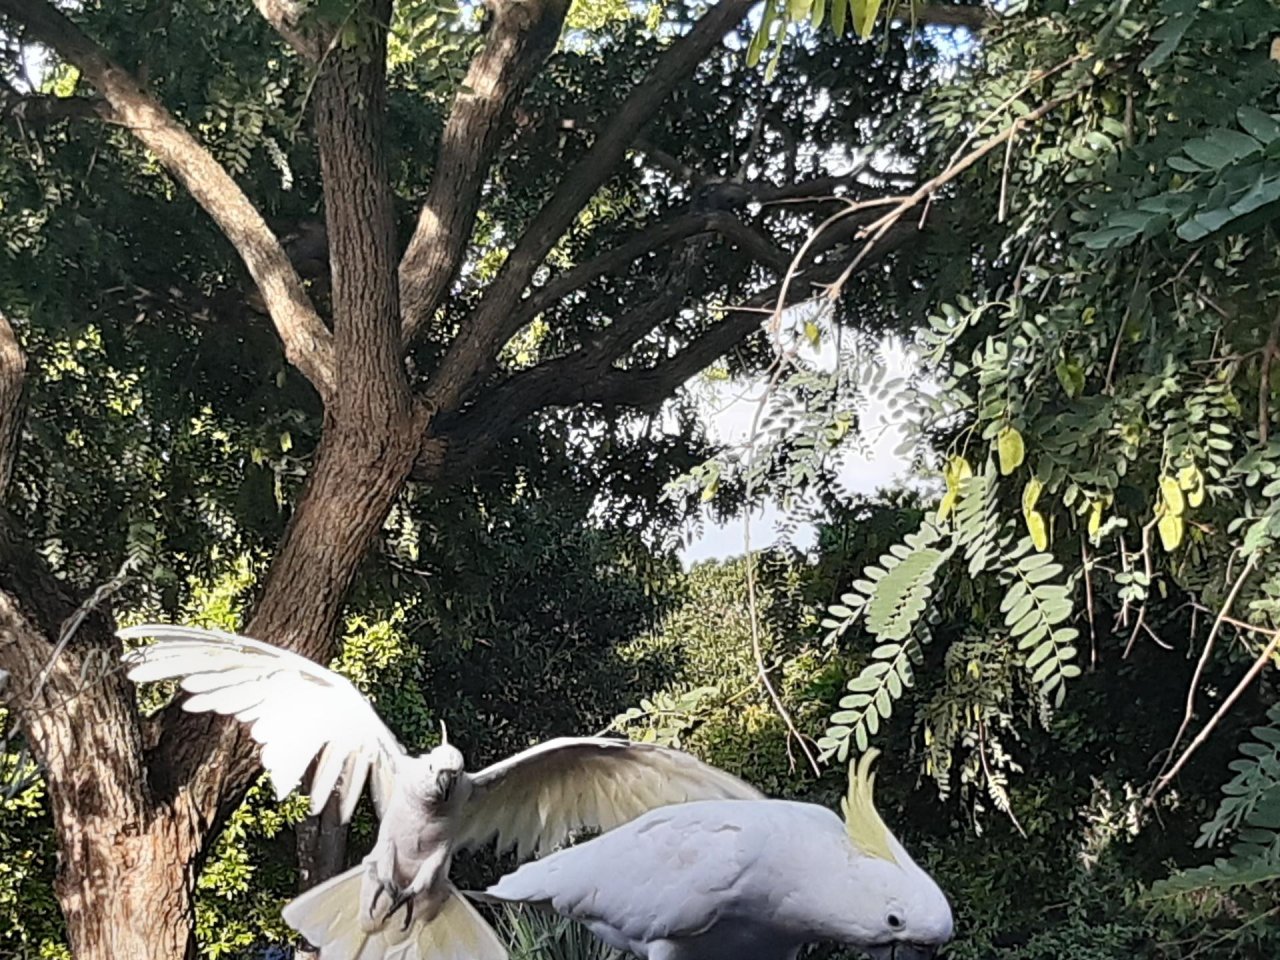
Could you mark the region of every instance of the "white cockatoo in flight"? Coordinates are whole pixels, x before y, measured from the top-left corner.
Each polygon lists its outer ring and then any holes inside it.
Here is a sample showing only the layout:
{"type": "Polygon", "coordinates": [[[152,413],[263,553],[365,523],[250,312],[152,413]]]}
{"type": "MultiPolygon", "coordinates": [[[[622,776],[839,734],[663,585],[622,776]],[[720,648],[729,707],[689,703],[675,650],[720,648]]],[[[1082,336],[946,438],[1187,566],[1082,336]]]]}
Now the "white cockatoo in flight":
{"type": "Polygon", "coordinates": [[[477,897],[484,900],[542,906],[581,923],[608,945],[649,960],[794,960],[804,944],[825,939],[855,946],[877,960],[929,960],[952,935],[953,921],[949,902],[934,880],[917,865],[880,819],[873,804],[870,765],[876,753],[870,750],[851,771],[844,822],[828,809],[814,804],[766,799],[753,802],[700,801],[654,810],[611,832],[520,867],[477,897]]]}
{"type": "Polygon", "coordinates": [[[253,639],[221,631],[168,625],[141,625],[118,631],[122,639],[157,638],[155,643],[128,651],[123,657],[134,682],[176,679],[191,696],[182,703],[186,711],[232,715],[248,725],[279,800],[290,794],[314,759],[309,793],[314,816],[336,792],[341,822],[349,822],[368,779],[380,822],[376,845],[362,864],[307,891],[283,908],[284,920],[321,950],[323,960],[506,960],[508,954],[494,932],[448,880],[454,852],[497,839],[499,852],[516,846],[520,858],[554,848],[580,829],[610,830],[658,806],[712,798],[739,801],[761,799],[760,792],[739,779],[678,750],[605,738],[562,738],[545,742],[473,774],[466,771],[462,754],[443,737],[441,745],[420,757],[407,754],[367,701],[347,679],[298,654],[253,639]]]}

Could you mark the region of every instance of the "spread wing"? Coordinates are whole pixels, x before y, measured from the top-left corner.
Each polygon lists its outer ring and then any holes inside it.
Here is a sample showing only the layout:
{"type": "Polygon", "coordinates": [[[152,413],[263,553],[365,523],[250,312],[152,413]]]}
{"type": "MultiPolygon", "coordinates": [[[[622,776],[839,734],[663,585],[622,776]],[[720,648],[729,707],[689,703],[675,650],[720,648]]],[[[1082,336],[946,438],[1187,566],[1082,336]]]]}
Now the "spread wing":
{"type": "Polygon", "coordinates": [[[749,784],[682,751],[653,745],[605,738],[558,738],[529,749],[471,775],[472,795],[461,816],[458,846],[481,845],[497,836],[499,853],[515,845],[522,860],[532,851],[542,853],[564,842],[576,830],[587,829],[611,830],[656,807],[695,800],[718,799],[760,799],[764,796],[749,784]]]}
{"type": "Polygon", "coordinates": [[[367,701],[347,679],[298,654],[253,639],[218,630],[151,624],[119,630],[121,638],[156,637],[156,643],[128,651],[123,658],[133,682],[176,679],[191,696],[182,703],[183,709],[195,713],[210,711],[235,717],[248,725],[251,736],[262,746],[261,761],[269,773],[278,799],[283,799],[299,783],[310,762],[318,756],[310,790],[312,815],[319,813],[331,793],[337,791],[343,823],[350,819],[371,771],[374,801],[380,814],[392,788],[396,760],[404,751],[367,701]]]}

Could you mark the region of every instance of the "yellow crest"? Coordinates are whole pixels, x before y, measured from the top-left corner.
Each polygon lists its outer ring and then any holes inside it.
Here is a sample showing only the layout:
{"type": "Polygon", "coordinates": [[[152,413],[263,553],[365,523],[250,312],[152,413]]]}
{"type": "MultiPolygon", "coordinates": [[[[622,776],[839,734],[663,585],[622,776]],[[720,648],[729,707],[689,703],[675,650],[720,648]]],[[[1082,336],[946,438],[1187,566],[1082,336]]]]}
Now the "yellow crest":
{"type": "Polygon", "coordinates": [[[892,862],[896,862],[889,840],[889,831],[876,810],[873,799],[874,775],[870,771],[871,765],[879,754],[878,750],[872,749],[864,753],[858,761],[850,764],[848,794],[840,801],[849,838],[863,854],[892,862]]]}

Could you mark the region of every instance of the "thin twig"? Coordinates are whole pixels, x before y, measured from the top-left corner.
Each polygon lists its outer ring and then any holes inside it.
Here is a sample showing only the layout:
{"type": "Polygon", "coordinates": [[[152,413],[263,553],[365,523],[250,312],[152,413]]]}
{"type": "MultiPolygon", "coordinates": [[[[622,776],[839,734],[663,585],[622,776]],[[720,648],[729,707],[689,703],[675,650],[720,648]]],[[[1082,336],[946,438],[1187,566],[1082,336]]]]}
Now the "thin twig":
{"type": "MultiPolygon", "coordinates": [[[[793,737],[797,742],[817,777],[821,775],[821,768],[773,684],[764,660],[761,640],[755,574],[755,557],[752,550],[750,519],[750,500],[755,452],[754,446],[764,409],[786,366],[785,352],[775,362],[775,369],[755,410],[750,430],[752,450],[748,465],[746,489],[747,508],[744,512],[744,541],[749,618],[752,648],[759,679],[788,731],[788,753],[791,758],[790,744],[793,737]]],[[[790,761],[794,770],[794,758],[790,761]]]]}
{"type": "Polygon", "coordinates": [[[132,569],[137,563],[137,557],[128,557],[121,566],[114,577],[97,587],[94,591],[63,624],[59,638],[48,660],[39,673],[29,693],[30,703],[34,704],[41,692],[62,653],[89,614],[126,583],[130,579],[132,569]]]}
{"type": "Polygon", "coordinates": [[[1212,626],[1192,678],[1188,691],[1183,719],[1169,748],[1158,778],[1164,780],[1171,759],[1194,716],[1196,695],[1201,680],[1214,646],[1215,640],[1223,624],[1228,622],[1230,611],[1246,580],[1253,570],[1258,556],[1252,555],[1247,559],[1243,569],[1230,590],[1212,626]]]}
{"type": "Polygon", "coordinates": [[[1120,323],[1118,327],[1109,360],[1103,388],[1103,393],[1111,393],[1119,352],[1132,310],[1139,285],[1146,276],[1146,258],[1144,253],[1143,269],[1137,270],[1133,287],[1120,323]]]}
{"type": "Polygon", "coordinates": [[[1091,563],[1087,551],[1087,542],[1085,534],[1081,533],[1081,551],[1083,575],[1086,591],[1086,607],[1090,636],[1090,672],[1096,670],[1098,659],[1097,641],[1095,621],[1095,610],[1094,597],[1091,579],[1091,563]]]}
{"type": "Polygon", "coordinates": [[[997,215],[997,223],[1005,223],[1007,212],[1008,190],[1013,148],[1016,138],[1016,134],[1009,136],[1006,145],[1005,155],[1002,173],[997,215]]]}
{"type": "Polygon", "coordinates": [[[850,278],[888,232],[908,211],[930,197],[941,187],[952,181],[988,154],[1002,145],[1024,127],[1034,124],[1062,105],[1073,99],[1096,79],[1091,77],[1089,81],[1047,101],[1030,113],[1013,121],[1010,125],[940,173],[927,181],[911,194],[899,202],[894,209],[864,229],[860,235],[868,237],[861,250],[835,282],[829,285],[826,297],[833,301],[837,299],[850,278]]]}
{"type": "MultiPolygon", "coordinates": [[[[1076,54],[1045,70],[1034,73],[1027,81],[994,108],[968,132],[965,138],[952,154],[948,161],[948,166],[952,166],[987,127],[1007,110],[1036,84],[1083,60],[1086,54],[1076,54]]],[[[925,216],[932,201],[931,196],[925,206],[925,216]]]]}
{"type": "MultiPolygon", "coordinates": [[[[978,743],[980,761],[986,778],[989,792],[993,785],[992,775],[987,760],[985,743],[986,745],[985,721],[979,718],[978,723],[979,739],[978,743]]],[[[1006,801],[1008,808],[1005,812],[1022,838],[1026,840],[1027,836],[1012,809],[1012,805],[1006,794],[1006,801]]]]}
{"type": "Polygon", "coordinates": [[[1270,635],[1271,639],[1243,677],[1195,738],[1168,771],[1158,779],[1148,796],[1144,805],[1149,807],[1161,791],[1173,780],[1193,754],[1205,741],[1217,725],[1252,682],[1261,672],[1280,646],[1280,630],[1268,630],[1231,619],[1232,624],[1242,629],[1270,635]]]}
{"type": "Polygon", "coordinates": [[[885,205],[885,201],[891,199],[899,204],[904,201],[895,198],[879,198],[870,201],[856,202],[846,201],[847,205],[844,209],[828,217],[812,230],[802,246],[793,258],[783,279],[772,315],[770,330],[773,335],[777,337],[790,288],[807,252],[812,246],[828,229],[841,220],[864,209],[885,205]]]}
{"type": "MultiPolygon", "coordinates": [[[[1158,523],[1158,518],[1153,518],[1141,531],[1142,555],[1146,580],[1146,590],[1150,589],[1154,573],[1151,556],[1150,534],[1158,523]]],[[[1127,659],[1130,655],[1137,637],[1144,626],[1147,604],[1145,598],[1138,610],[1137,618],[1121,659],[1127,659]]]]}

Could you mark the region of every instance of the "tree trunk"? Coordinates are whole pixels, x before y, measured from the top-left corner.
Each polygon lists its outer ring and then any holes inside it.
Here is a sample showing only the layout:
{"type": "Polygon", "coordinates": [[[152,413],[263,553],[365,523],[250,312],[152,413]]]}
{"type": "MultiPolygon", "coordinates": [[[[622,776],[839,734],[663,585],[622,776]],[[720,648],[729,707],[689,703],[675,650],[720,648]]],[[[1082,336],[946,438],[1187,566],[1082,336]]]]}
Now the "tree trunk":
{"type": "Polygon", "coordinates": [[[97,816],[84,816],[64,803],[54,803],[61,863],[55,888],[66,921],[69,944],[75,960],[192,960],[195,956],[193,891],[195,882],[194,861],[199,842],[196,823],[170,809],[154,815],[146,826],[122,818],[108,801],[97,816]]]}
{"type": "MultiPolygon", "coordinates": [[[[311,817],[299,824],[297,830],[297,849],[299,873],[299,893],[303,892],[340,872],[344,867],[347,842],[347,827],[340,822],[339,805],[332,796],[318,817],[311,817]]],[[[295,960],[315,960],[320,957],[318,950],[308,945],[295,951],[295,960]]]]}
{"type": "Polygon", "coordinates": [[[117,668],[120,646],[101,611],[82,612],[26,543],[0,524],[0,648],[17,681],[9,701],[44,773],[59,850],[55,892],[65,917],[69,942],[76,960],[183,960],[194,953],[192,936],[194,869],[202,829],[184,796],[176,803],[157,803],[143,761],[142,735],[130,686],[117,668]]]}
{"type": "MultiPolygon", "coordinates": [[[[396,497],[406,483],[428,420],[423,411],[412,411],[391,422],[369,423],[362,429],[328,422],[308,483],[266,579],[263,592],[245,633],[323,662],[331,655],[345,596],[396,497]]],[[[210,713],[188,714],[177,705],[168,709],[158,751],[148,764],[158,796],[176,796],[189,784],[193,805],[216,832],[262,769],[244,724],[210,713]]]]}

